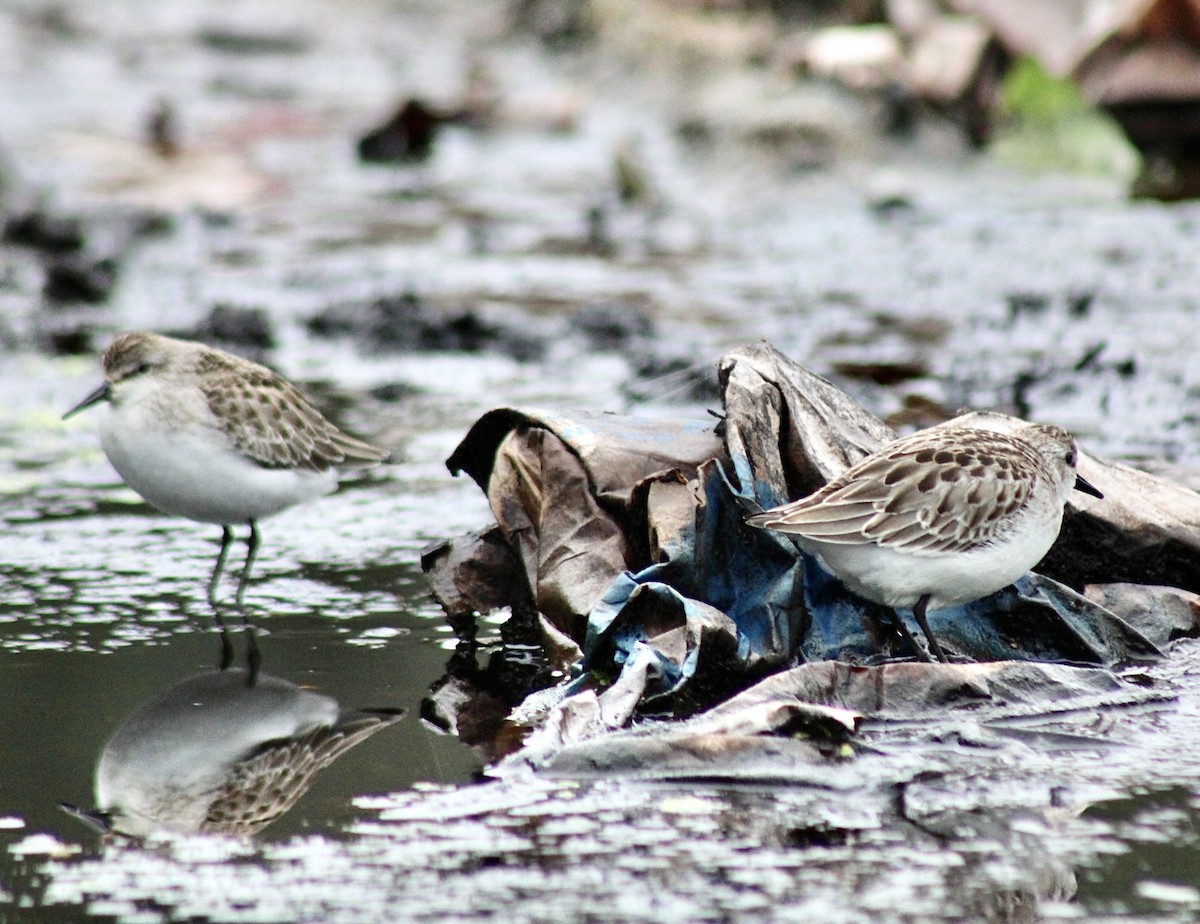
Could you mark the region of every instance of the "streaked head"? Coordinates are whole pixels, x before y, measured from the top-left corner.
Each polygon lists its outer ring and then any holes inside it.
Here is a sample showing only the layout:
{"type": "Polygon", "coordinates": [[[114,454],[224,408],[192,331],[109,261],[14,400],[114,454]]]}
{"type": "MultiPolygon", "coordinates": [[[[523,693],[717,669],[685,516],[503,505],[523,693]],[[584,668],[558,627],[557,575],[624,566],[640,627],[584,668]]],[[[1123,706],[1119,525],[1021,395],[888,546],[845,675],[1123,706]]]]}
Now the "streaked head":
{"type": "Polygon", "coordinates": [[[1074,489],[1102,499],[1103,494],[1077,473],[1079,450],[1073,435],[1056,426],[1043,424],[1026,424],[1012,431],[1013,436],[1024,441],[1035,449],[1059,481],[1059,492],[1064,501],[1074,489]]]}
{"type": "Polygon", "coordinates": [[[148,332],[136,331],[122,334],[108,347],[103,356],[104,381],[101,385],[63,415],[66,419],[103,401],[119,401],[121,392],[128,383],[144,377],[164,374],[184,366],[188,358],[201,348],[197,345],[148,332]]]}

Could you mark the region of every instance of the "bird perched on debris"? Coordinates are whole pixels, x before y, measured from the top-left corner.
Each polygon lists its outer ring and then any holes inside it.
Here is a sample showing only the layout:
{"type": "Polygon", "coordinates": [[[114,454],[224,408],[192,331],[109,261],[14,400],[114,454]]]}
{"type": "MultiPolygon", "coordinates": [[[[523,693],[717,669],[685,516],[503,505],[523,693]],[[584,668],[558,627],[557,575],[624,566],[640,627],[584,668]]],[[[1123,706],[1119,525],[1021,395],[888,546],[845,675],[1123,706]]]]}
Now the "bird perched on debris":
{"type": "Polygon", "coordinates": [[[1037,564],[1052,546],[1060,530],[1066,501],[1074,489],[1102,498],[1098,490],[1077,474],[1078,450],[1073,436],[1058,427],[1017,421],[997,415],[971,415],[984,425],[955,425],[955,420],[892,442],[863,459],[811,495],[747,518],[749,524],[790,534],[804,550],[814,555],[855,594],[888,607],[910,609],[938,660],[948,660],[926,622],[926,612],[974,601],[1004,588],[1037,564]],[[989,418],[1004,422],[996,431],[985,427],[989,418]]]}
{"type": "Polygon", "coordinates": [[[235,597],[241,609],[245,590],[260,542],[257,521],[306,500],[329,493],[337,486],[340,469],[372,467],[385,459],[386,452],[342,432],[319,413],[289,382],[265,367],[217,349],[148,332],[128,332],[116,338],[103,355],[104,383],[64,415],[64,419],[104,401],[112,408],[101,423],[101,441],[107,457],[125,482],[156,508],[168,513],[223,526],[221,548],[208,588],[208,598],[215,608],[217,587],[233,537],[232,523],[249,524],[248,550],[235,597]]]}

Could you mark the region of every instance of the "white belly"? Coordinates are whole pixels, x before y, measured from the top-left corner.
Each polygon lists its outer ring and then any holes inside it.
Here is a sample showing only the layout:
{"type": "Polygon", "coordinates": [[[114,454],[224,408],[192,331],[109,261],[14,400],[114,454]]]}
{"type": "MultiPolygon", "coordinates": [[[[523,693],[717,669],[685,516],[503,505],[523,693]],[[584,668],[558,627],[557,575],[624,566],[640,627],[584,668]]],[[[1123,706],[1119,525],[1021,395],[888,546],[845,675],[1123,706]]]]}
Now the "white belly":
{"type": "Polygon", "coordinates": [[[852,545],[834,545],[797,537],[802,547],[821,558],[826,567],[858,595],[887,606],[911,609],[923,595],[930,594],[929,610],[933,610],[974,601],[1012,584],[1042,559],[1056,538],[1061,521],[1061,513],[1058,520],[1050,523],[1030,518],[1004,542],[991,547],[964,552],[940,553],[904,553],[874,544],[852,545]]]}
{"type": "Polygon", "coordinates": [[[337,484],[337,471],[318,472],[264,468],[223,446],[214,432],[203,430],[158,430],[114,409],[101,424],[101,439],[105,454],[126,483],[151,504],[164,512],[203,522],[231,524],[270,516],[298,503],[329,493],[337,484]]]}

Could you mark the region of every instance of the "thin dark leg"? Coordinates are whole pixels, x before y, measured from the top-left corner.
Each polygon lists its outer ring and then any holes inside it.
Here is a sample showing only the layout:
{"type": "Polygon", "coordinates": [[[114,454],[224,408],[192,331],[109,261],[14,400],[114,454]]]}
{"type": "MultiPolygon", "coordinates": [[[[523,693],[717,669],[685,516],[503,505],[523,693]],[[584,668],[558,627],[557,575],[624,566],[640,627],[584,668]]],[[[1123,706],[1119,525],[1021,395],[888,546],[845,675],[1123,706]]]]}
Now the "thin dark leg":
{"type": "Polygon", "coordinates": [[[225,565],[229,548],[234,538],[233,529],[228,525],[224,525],[220,550],[216,564],[208,586],[208,600],[213,609],[217,608],[216,593],[220,577],[225,565]]]}
{"type": "Polygon", "coordinates": [[[258,644],[256,631],[250,623],[245,622],[245,632],[247,639],[247,664],[248,672],[246,686],[253,687],[256,683],[261,669],[262,657],[258,644]]]}
{"type": "Polygon", "coordinates": [[[247,541],[247,554],[237,590],[236,603],[242,618],[244,633],[247,640],[247,686],[252,688],[256,683],[261,669],[262,657],[258,645],[256,632],[245,610],[244,601],[245,590],[261,541],[261,537],[254,519],[249,520],[250,531],[247,541]]]}
{"type": "Polygon", "coordinates": [[[928,654],[921,645],[917,642],[905,623],[898,613],[893,609],[891,612],[893,623],[902,637],[915,653],[918,660],[927,662],[932,660],[928,654]]]}
{"type": "Polygon", "coordinates": [[[929,646],[940,662],[948,663],[948,659],[931,631],[926,618],[926,609],[930,600],[930,595],[925,593],[917,602],[913,610],[914,617],[928,640],[929,646]]]}
{"type": "Polygon", "coordinates": [[[250,532],[247,542],[248,549],[243,570],[238,585],[236,597],[236,605],[243,614],[244,620],[244,592],[260,545],[261,539],[255,520],[249,520],[250,532]]]}
{"type": "Polygon", "coordinates": [[[227,559],[229,549],[234,539],[233,531],[230,526],[224,524],[219,554],[207,590],[208,601],[213,611],[214,620],[220,632],[221,651],[219,669],[224,672],[233,663],[234,649],[227,628],[220,611],[217,599],[217,590],[227,559]]]}
{"type": "Polygon", "coordinates": [[[214,616],[220,631],[221,656],[220,657],[219,670],[224,671],[228,669],[233,662],[234,654],[234,648],[227,628],[218,611],[214,616]]]}

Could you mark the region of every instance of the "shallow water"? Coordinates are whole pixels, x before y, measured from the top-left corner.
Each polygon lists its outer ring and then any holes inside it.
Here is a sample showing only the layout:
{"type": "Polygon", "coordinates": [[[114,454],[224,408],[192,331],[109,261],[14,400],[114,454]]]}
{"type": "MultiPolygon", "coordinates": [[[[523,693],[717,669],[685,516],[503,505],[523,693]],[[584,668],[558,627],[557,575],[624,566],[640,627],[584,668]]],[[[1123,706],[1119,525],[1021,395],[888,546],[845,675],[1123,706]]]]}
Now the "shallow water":
{"type": "MultiPolygon", "coordinates": [[[[487,504],[473,483],[449,477],[442,463],[474,418],[497,403],[696,416],[713,400],[702,381],[724,348],[764,337],[904,425],[934,406],[997,406],[1073,427],[1094,452],[1191,466],[1200,446],[1200,386],[1191,356],[1196,312],[1195,205],[1131,205],[1104,179],[1018,176],[968,157],[936,131],[907,147],[874,140],[818,169],[798,169],[790,150],[741,141],[717,114],[713,141],[699,145],[674,130],[694,99],[664,75],[605,50],[554,56],[502,31],[502,7],[296,3],[286,24],[266,5],[157,4],[141,13],[96,13],[88,4],[13,5],[0,12],[0,136],[20,180],[4,192],[8,210],[41,195],[55,213],[84,216],[92,249],[119,256],[119,281],[105,304],[51,303],[42,296],[44,256],[20,246],[0,249],[0,522],[0,702],[0,850],[0,919],[253,920],[825,920],[1083,917],[1088,920],[1178,920],[1200,908],[1196,873],[1196,645],[1182,641],[1154,677],[1176,699],[1151,708],[1075,716],[1022,738],[1024,750],[994,747],[968,721],[943,741],[872,739],[896,752],[844,768],[854,786],[511,780],[475,785],[480,762],[461,744],[421,723],[418,706],[454,647],[416,564],[425,545],[487,524],[487,504]],[[96,384],[98,350],[120,328],[193,329],[218,304],[264,309],[278,341],[268,358],[354,431],[394,449],[395,462],[263,524],[264,546],[248,593],[267,672],[355,707],[406,708],[407,715],[335,761],[294,808],[250,842],[211,837],[106,845],[56,803],[92,804],[95,761],[123,718],[169,685],[214,666],[220,654],[203,588],[216,552],[216,529],[157,515],[121,485],[101,454],[91,413],[63,424],[57,418],[96,384]],[[508,113],[490,130],[447,128],[430,162],[394,168],[358,165],[352,142],[407,92],[458,95],[471,54],[483,55],[498,76],[508,113]],[[435,314],[474,310],[481,350],[373,349],[364,339],[315,337],[306,322],[328,308],[413,293],[435,314]],[[188,158],[169,165],[148,158],[137,137],[146,112],[163,95],[177,104],[188,158]],[[612,180],[615,153],[631,136],[658,198],[654,204],[620,204],[612,180]],[[577,320],[600,307],[625,320],[614,339],[577,320]],[[164,213],[166,228],[130,237],[131,216],[164,213]],[[901,191],[899,208],[871,208],[881,191],[901,191]],[[562,110],[576,114],[574,130],[555,127],[562,110]]],[[[849,100],[834,99],[848,131],[862,121],[849,100]]]]}

